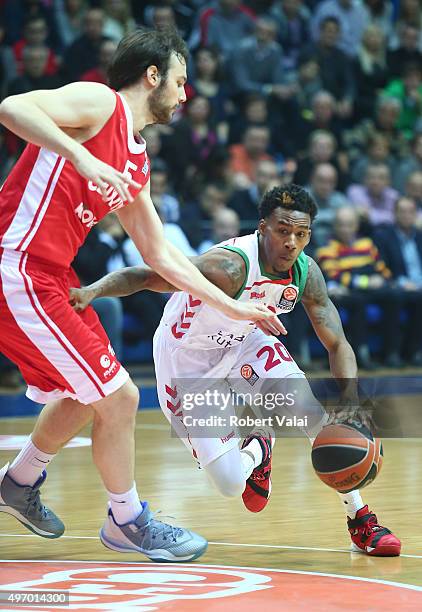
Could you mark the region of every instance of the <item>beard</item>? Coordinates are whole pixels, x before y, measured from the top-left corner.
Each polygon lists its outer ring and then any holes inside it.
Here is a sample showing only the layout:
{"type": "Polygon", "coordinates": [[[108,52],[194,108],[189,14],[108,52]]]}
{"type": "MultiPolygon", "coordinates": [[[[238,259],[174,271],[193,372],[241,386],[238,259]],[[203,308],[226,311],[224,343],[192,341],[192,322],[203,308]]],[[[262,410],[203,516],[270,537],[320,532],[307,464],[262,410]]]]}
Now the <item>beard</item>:
{"type": "Polygon", "coordinates": [[[166,82],[164,82],[155,90],[151,93],[148,99],[148,104],[149,110],[154,119],[154,123],[163,124],[169,123],[173,115],[174,107],[169,105],[166,101],[166,95],[165,90],[166,82]]]}

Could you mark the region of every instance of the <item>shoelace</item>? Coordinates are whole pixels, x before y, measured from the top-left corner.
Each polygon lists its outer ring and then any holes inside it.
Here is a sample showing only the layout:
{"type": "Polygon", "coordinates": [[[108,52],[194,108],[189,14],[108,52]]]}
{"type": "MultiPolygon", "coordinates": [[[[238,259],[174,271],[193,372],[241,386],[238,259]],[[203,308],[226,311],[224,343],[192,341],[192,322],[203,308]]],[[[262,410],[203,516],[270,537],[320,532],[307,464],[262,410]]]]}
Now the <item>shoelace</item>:
{"type": "Polygon", "coordinates": [[[378,523],[376,515],[371,513],[367,521],[365,528],[366,535],[370,535],[373,531],[377,531],[382,528],[381,527],[378,523]]]}
{"type": "MultiPolygon", "coordinates": [[[[161,510],[157,510],[159,511],[152,512],[150,519],[144,526],[140,527],[140,532],[145,532],[146,529],[150,527],[152,528],[152,539],[156,539],[157,535],[161,533],[164,541],[169,537],[171,538],[173,542],[176,542],[178,537],[180,537],[183,533],[183,529],[161,521],[155,518],[157,514],[161,514],[161,510]]],[[[163,514],[162,518],[175,518],[170,516],[164,516],[163,514]]]]}
{"type": "Polygon", "coordinates": [[[29,491],[25,501],[28,503],[28,508],[31,507],[33,512],[40,514],[41,518],[45,518],[47,514],[47,510],[40,500],[40,493],[39,488],[34,489],[28,487],[29,491]]]}

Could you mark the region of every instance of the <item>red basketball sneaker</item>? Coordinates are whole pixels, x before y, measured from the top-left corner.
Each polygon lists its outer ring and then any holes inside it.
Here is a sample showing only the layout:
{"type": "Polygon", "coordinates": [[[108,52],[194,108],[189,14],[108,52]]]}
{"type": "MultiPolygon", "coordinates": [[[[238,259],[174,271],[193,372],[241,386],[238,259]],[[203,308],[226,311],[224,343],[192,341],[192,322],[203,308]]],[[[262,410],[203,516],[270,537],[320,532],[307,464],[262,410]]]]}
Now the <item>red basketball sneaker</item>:
{"type": "Polygon", "coordinates": [[[255,468],[246,482],[246,486],[242,496],[245,507],[252,512],[261,512],[267,504],[271,493],[271,472],[272,442],[271,437],[266,437],[258,432],[254,432],[243,441],[242,450],[254,439],[258,440],[262,450],[263,460],[261,464],[255,468]]]}
{"type": "Polygon", "coordinates": [[[356,513],[355,519],[347,519],[349,532],[352,540],[352,549],[356,552],[364,552],[369,555],[374,556],[400,556],[401,542],[390,530],[378,524],[377,518],[375,514],[369,511],[368,506],[366,505],[356,513]]]}

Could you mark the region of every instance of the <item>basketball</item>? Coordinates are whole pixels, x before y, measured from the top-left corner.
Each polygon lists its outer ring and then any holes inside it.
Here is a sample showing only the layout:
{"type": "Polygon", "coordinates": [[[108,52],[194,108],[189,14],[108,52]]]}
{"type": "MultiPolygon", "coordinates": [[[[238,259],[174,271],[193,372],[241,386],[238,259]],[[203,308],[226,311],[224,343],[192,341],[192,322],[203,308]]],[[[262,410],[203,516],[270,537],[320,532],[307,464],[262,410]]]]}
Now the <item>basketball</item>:
{"type": "Polygon", "coordinates": [[[347,493],[353,490],[365,487],[375,479],[381,468],[383,459],[383,450],[381,441],[373,436],[367,427],[359,423],[346,422],[328,425],[322,429],[315,439],[312,449],[312,464],[317,475],[324,483],[341,493],[347,493]]]}

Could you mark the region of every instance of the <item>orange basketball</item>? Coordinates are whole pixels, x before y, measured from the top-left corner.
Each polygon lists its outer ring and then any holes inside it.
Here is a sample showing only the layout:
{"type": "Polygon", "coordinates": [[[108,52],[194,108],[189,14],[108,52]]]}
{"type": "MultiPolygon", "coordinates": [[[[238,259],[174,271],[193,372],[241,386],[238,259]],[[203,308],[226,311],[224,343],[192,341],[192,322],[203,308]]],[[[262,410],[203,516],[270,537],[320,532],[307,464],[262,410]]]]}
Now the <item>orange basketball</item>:
{"type": "Polygon", "coordinates": [[[323,428],[314,441],[312,449],[312,463],[316,473],[323,482],[341,493],[346,493],[366,486],[375,479],[381,468],[383,459],[383,448],[380,440],[373,437],[368,428],[360,423],[342,423],[329,425],[323,428]]]}

